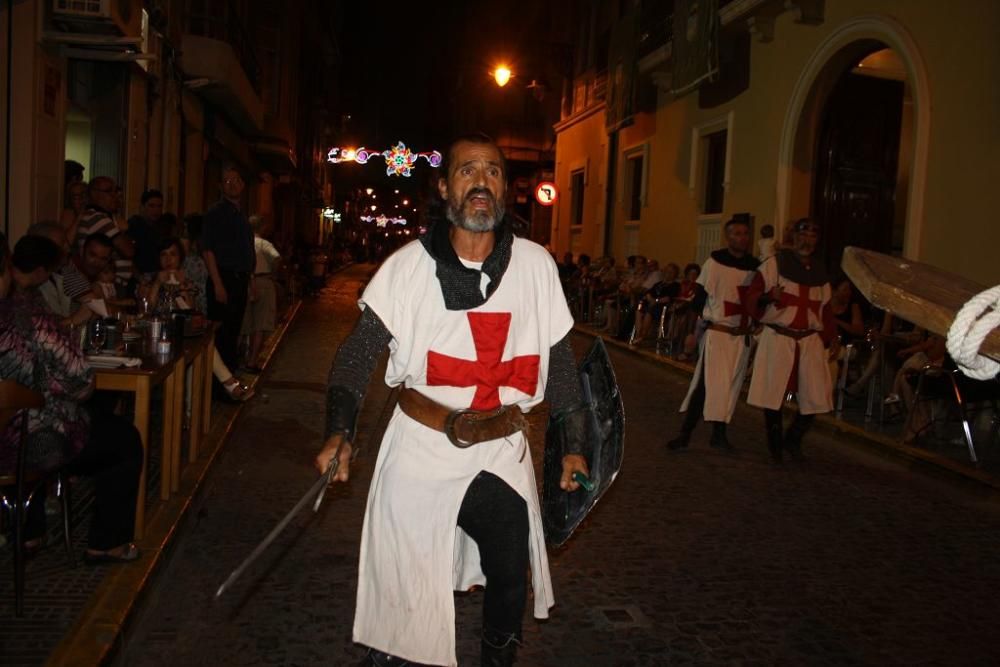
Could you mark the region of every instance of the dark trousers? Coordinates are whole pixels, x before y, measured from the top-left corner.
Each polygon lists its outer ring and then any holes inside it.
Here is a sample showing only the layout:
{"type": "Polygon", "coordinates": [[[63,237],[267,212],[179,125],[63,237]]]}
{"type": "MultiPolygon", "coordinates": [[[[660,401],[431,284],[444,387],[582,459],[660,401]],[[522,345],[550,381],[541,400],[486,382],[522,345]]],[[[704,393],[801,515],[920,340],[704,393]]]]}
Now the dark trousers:
{"type": "MultiPolygon", "coordinates": [[[[91,428],[88,442],[67,467],[69,475],[94,477],[95,487],[94,509],[88,537],[88,548],[103,552],[133,540],[134,534],[135,512],[139,490],[138,486],[143,458],[143,450],[139,433],[131,422],[111,413],[100,410],[90,410],[91,428]]],[[[41,488],[32,501],[29,509],[25,534],[26,539],[33,539],[45,534],[45,489],[41,488]]]]}
{"type": "Polygon", "coordinates": [[[483,471],[478,474],[467,490],[458,515],[458,525],[477,543],[481,558],[481,567],[487,581],[485,591],[483,613],[483,627],[520,641],[522,620],[527,598],[527,573],[529,565],[529,529],[527,507],[523,498],[505,482],[493,474],[483,471]]]}
{"type": "Polygon", "coordinates": [[[705,381],[705,370],[703,361],[699,374],[696,379],[697,384],[688,403],[688,407],[682,425],[682,432],[688,434],[692,433],[697,425],[698,421],[702,418],[706,396],[705,381]]]}
{"type": "Polygon", "coordinates": [[[208,310],[208,318],[221,323],[215,338],[216,347],[224,363],[233,371],[238,365],[238,341],[248,298],[249,272],[238,272],[220,268],[219,273],[227,295],[227,303],[220,303],[215,298],[215,291],[212,279],[206,282],[208,310]]]}

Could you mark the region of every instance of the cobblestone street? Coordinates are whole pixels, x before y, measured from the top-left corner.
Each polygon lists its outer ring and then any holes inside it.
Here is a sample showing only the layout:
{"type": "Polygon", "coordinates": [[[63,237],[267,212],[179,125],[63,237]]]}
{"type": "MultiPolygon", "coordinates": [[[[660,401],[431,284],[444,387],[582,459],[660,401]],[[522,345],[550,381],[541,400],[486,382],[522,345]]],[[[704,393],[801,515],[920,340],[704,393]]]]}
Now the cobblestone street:
{"type": "MultiPolygon", "coordinates": [[[[567,547],[550,553],[557,604],[547,622],[527,618],[519,665],[828,664],[833,665],[1000,664],[1000,646],[992,635],[1000,609],[1000,508],[979,489],[936,478],[814,430],[807,438],[803,464],[768,465],[760,412],[741,404],[729,434],[737,452],[721,455],[707,447],[707,429],[701,426],[688,453],[668,454],[664,444],[680,425],[677,410],[689,380],[680,373],[627,353],[611,351],[625,401],[627,425],[625,464],[616,484],[567,547]]],[[[378,440],[395,398],[377,372],[364,407],[359,433],[363,451],[352,468],[351,483],[330,490],[317,516],[305,511],[221,600],[213,599],[216,588],[316,479],[311,461],[322,440],[326,375],[337,347],[358,316],[355,300],[371,266],[341,272],[298,316],[208,480],[155,581],[113,665],[359,665],[366,651],[351,640],[361,522],[378,440]]],[[[481,592],[456,595],[460,665],[478,664],[481,592]]],[[[581,355],[591,340],[578,334],[573,343],[581,355]]]]}

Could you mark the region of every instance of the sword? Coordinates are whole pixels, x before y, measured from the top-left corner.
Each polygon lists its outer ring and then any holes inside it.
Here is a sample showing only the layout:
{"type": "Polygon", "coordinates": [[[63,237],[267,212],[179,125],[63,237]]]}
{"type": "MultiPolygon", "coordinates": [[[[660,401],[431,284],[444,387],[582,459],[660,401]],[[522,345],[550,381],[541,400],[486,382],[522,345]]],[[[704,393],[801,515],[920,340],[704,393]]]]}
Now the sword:
{"type": "Polygon", "coordinates": [[[342,442],[332,458],[326,472],[319,477],[305,494],[290,511],[253,550],[250,554],[229,576],[216,591],[215,598],[219,598],[222,594],[264,551],[284,529],[302,508],[315,496],[313,507],[314,513],[318,510],[332,478],[336,473],[339,463],[339,455],[344,442],[342,442]]]}

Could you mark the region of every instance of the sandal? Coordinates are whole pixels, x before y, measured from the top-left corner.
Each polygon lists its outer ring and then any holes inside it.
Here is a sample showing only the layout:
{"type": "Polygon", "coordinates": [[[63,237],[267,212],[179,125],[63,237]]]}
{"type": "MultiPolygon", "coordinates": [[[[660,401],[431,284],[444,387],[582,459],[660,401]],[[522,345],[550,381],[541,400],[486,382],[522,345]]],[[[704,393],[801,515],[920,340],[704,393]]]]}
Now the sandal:
{"type": "Polygon", "coordinates": [[[237,402],[245,402],[254,396],[254,390],[248,386],[243,384],[234,376],[222,384],[223,388],[230,399],[237,402]]]}
{"type": "Polygon", "coordinates": [[[124,563],[135,561],[139,559],[141,555],[139,548],[133,543],[128,543],[117,549],[101,552],[93,553],[89,550],[84,552],[83,561],[89,565],[124,563]]]}

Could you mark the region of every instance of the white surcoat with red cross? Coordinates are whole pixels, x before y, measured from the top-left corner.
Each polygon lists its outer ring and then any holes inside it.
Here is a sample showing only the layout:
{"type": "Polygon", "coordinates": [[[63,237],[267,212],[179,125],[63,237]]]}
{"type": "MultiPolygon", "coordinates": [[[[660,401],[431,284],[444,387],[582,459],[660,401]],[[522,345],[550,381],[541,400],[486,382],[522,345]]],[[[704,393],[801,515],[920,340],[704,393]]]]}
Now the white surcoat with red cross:
{"type": "MultiPolygon", "coordinates": [[[[692,396],[700,381],[704,380],[706,393],[702,417],[708,421],[729,422],[735,410],[744,379],[750,352],[747,337],[707,328],[701,340],[698,360],[688,393],[679,410],[685,412],[692,396]]],[[[747,328],[750,324],[749,318],[745,313],[742,302],[745,291],[753,275],[753,271],[725,265],[710,257],[704,263],[697,282],[706,290],[707,296],[702,316],[705,321],[733,328],[747,328]]]]}
{"type": "MultiPolygon", "coordinates": [[[[457,526],[457,516],[467,488],[479,471],[489,471],[507,482],[528,504],[530,533],[529,543],[535,618],[545,618],[554,602],[531,456],[523,433],[459,450],[442,434],[411,419],[397,407],[385,432],[370,487],[361,545],[357,607],[353,635],[355,641],[418,663],[456,665],[453,590],[466,590],[474,584],[485,584],[476,543],[457,526]]],[[[543,248],[529,241],[514,238],[510,262],[495,292],[480,306],[470,310],[446,310],[433,259],[419,242],[412,242],[391,256],[376,274],[360,299],[361,308],[371,307],[392,335],[385,381],[389,386],[405,385],[450,408],[488,409],[514,403],[526,411],[543,400],[551,347],[567,334],[574,323],[563,295],[555,263],[543,248]]]]}
{"type": "Polygon", "coordinates": [[[832,410],[832,386],[823,339],[819,335],[824,329],[824,313],[830,301],[831,291],[829,283],[811,286],[793,281],[778,272],[778,256],[772,256],[761,264],[754,279],[766,293],[776,286],[783,288],[780,301],[768,305],[760,320],[765,325],[759,338],[747,401],[754,406],[775,410],[779,409],[788,390],[795,393],[799,411],[803,414],[825,413],[832,410]],[[798,331],[816,331],[814,335],[798,338],[783,335],[767,324],[798,331]]]}

